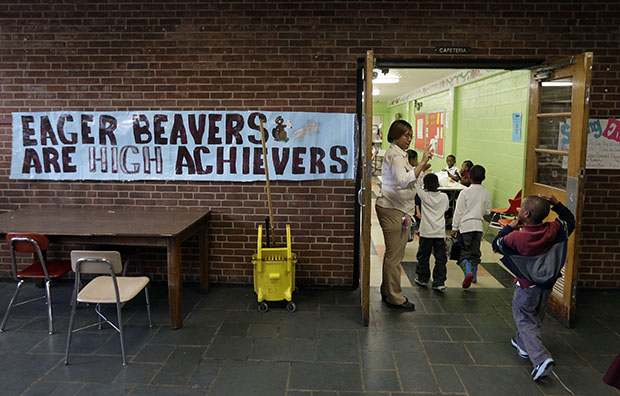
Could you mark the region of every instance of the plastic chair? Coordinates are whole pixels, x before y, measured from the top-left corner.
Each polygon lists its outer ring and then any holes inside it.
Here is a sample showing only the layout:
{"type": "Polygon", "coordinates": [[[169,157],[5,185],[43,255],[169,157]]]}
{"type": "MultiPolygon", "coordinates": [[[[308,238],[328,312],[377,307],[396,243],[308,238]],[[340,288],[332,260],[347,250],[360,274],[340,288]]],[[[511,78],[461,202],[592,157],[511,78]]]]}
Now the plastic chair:
{"type": "Polygon", "coordinates": [[[490,227],[491,228],[496,228],[500,229],[504,227],[499,222],[499,220],[508,218],[513,219],[517,216],[521,204],[522,194],[522,190],[519,190],[513,199],[509,199],[509,207],[503,208],[495,208],[491,210],[491,219],[490,219],[482,239],[484,239],[490,227]]]}
{"type": "Polygon", "coordinates": [[[35,301],[45,297],[47,302],[48,324],[48,333],[52,335],[54,331],[53,322],[52,307],[50,287],[51,279],[59,277],[67,273],[71,270],[71,263],[67,260],[46,260],[43,254],[49,246],[49,241],[47,237],[43,235],[34,233],[10,233],[5,237],[10,250],[11,266],[14,280],[17,282],[17,287],[10,301],[0,327],[0,333],[4,331],[8,318],[13,307],[35,301]],[[18,303],[14,303],[26,278],[45,279],[45,296],[39,297],[18,303]],[[17,270],[16,252],[36,254],[37,261],[30,265],[20,271],[17,270]]]}
{"type": "Polygon", "coordinates": [[[75,279],[75,287],[68,333],[65,358],[64,362],[67,366],[72,333],[95,326],[101,329],[102,319],[119,333],[123,366],[127,364],[125,354],[124,334],[121,309],[124,304],[132,299],[144,289],[145,294],[149,327],[152,327],[148,289],[149,277],[135,277],[115,276],[123,270],[120,253],[116,251],[71,251],[71,265],[76,274],[75,279]],[[98,316],[98,322],[74,330],[73,326],[78,302],[96,304],[95,311],[98,316]],[[106,318],[101,311],[101,304],[116,304],[118,327],[106,318]],[[80,289],[80,274],[109,274],[96,277],[80,289]]]}

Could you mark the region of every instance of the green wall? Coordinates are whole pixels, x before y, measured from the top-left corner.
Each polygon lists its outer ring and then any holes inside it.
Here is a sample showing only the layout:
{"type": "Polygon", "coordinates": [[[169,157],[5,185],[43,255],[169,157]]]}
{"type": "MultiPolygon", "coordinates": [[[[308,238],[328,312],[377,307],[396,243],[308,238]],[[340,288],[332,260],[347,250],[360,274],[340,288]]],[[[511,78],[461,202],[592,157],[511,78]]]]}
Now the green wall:
{"type": "MultiPolygon", "coordinates": [[[[459,168],[463,160],[470,160],[485,167],[487,174],[483,185],[491,194],[494,207],[505,207],[523,185],[525,164],[525,145],[526,141],[529,97],[529,71],[522,70],[502,73],[417,99],[423,106],[416,112],[413,102],[392,107],[385,106],[380,102],[376,102],[375,108],[384,110],[384,139],[396,113],[401,113],[413,126],[415,122],[415,114],[445,110],[445,127],[444,158],[436,157],[431,160],[432,169],[436,171],[446,168],[445,157],[449,154],[455,154],[459,168]],[[513,129],[512,113],[521,113],[522,117],[521,141],[512,142],[513,129]]],[[[388,147],[385,140],[384,148],[388,147]]]]}
{"type": "Polygon", "coordinates": [[[503,73],[459,87],[455,91],[455,122],[456,130],[457,164],[467,159],[484,166],[488,174],[482,185],[491,193],[494,207],[508,207],[508,199],[513,198],[518,190],[522,188],[524,179],[529,93],[529,71],[524,70],[503,73]],[[512,141],[513,130],[512,113],[521,113],[522,118],[521,140],[517,142],[512,141]]]}

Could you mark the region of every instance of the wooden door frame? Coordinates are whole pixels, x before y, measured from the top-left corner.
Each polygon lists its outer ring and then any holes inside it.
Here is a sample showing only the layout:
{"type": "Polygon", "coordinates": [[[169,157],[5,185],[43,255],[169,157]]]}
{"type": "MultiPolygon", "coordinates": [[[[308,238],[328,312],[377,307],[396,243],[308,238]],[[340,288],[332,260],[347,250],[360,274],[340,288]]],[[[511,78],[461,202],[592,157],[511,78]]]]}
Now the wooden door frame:
{"type": "MultiPolygon", "coordinates": [[[[531,68],[544,64],[544,59],[514,59],[510,60],[477,58],[467,59],[408,59],[378,58],[374,57],[374,68],[404,68],[435,69],[439,68],[452,69],[500,69],[508,71],[531,68]]],[[[358,131],[355,141],[357,148],[355,191],[355,200],[354,261],[354,267],[352,285],[354,289],[360,288],[360,277],[364,274],[369,274],[369,268],[361,268],[362,263],[359,258],[362,245],[361,237],[362,233],[361,207],[357,198],[358,191],[362,188],[364,171],[363,164],[362,142],[364,138],[362,125],[363,121],[363,107],[361,98],[364,90],[364,70],[366,66],[366,56],[357,59],[357,76],[356,107],[358,131]]],[[[369,311],[369,298],[361,298],[362,313],[369,311]]],[[[363,319],[364,325],[369,324],[363,319]]]]}
{"type": "Polygon", "coordinates": [[[556,69],[552,75],[554,80],[571,76],[573,82],[570,117],[571,121],[571,128],[569,150],[573,155],[568,154],[567,179],[567,186],[566,190],[536,183],[538,167],[538,159],[535,152],[539,139],[539,116],[533,112],[540,108],[540,83],[533,77],[537,70],[532,70],[532,75],[530,81],[530,95],[526,161],[533,165],[526,168],[524,184],[524,196],[531,195],[538,189],[555,190],[557,194],[566,195],[566,200],[562,200],[575,216],[575,229],[568,242],[566,264],[563,270],[563,279],[559,280],[554,287],[548,306],[549,313],[565,326],[569,328],[574,326],[576,302],[576,287],[579,264],[578,259],[581,240],[581,230],[580,226],[584,203],[585,177],[589,112],[589,86],[581,83],[591,84],[592,51],[549,62],[549,66],[564,65],[561,69],[556,69]],[[571,178],[577,189],[575,196],[569,196],[571,178]],[[575,148],[580,148],[579,155],[574,155],[575,148]],[[574,133],[578,129],[582,133],[574,133]],[[573,58],[575,63],[569,63],[573,58]],[[579,125],[579,129],[573,127],[579,125]]]}

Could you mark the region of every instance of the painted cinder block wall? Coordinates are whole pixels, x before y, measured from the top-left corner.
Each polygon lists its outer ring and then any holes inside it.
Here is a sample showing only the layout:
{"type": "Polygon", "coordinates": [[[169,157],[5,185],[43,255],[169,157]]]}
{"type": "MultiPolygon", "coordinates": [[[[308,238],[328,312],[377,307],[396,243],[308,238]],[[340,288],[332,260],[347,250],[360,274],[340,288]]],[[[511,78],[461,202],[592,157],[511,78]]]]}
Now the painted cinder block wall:
{"type": "MultiPolygon", "coordinates": [[[[595,53],[591,117],[616,117],[620,102],[619,2],[612,0],[593,3],[578,1],[553,2],[441,1],[235,1],[95,1],[9,0],[0,2],[0,210],[4,211],[26,206],[153,207],[184,210],[199,207],[213,208],[210,255],[212,282],[251,283],[250,254],[255,251],[256,228],[267,212],[263,183],[149,182],[123,183],[97,182],[35,182],[8,179],[11,150],[11,111],[164,109],[171,110],[255,110],[355,112],[356,72],[357,59],[373,48],[377,57],[431,59],[464,58],[434,54],[434,46],[464,45],[473,48],[469,58],[556,58],[590,50],[595,53]]],[[[300,284],[346,285],[353,284],[355,181],[304,182],[278,182],[273,185],[276,224],[292,224],[294,248],[300,261],[297,279],[300,284]]],[[[595,251],[583,250],[580,287],[620,287],[620,248],[618,244],[618,200],[620,171],[587,171],[586,209],[584,219],[584,249],[596,246],[595,251]],[[601,223],[608,227],[601,238],[601,223]]],[[[184,249],[193,256],[184,261],[184,280],[195,281],[198,277],[195,240],[184,249]]],[[[149,253],[148,267],[158,279],[164,277],[162,253],[154,250],[149,253]]],[[[8,257],[4,243],[0,248],[0,276],[8,276],[8,257]]]]}

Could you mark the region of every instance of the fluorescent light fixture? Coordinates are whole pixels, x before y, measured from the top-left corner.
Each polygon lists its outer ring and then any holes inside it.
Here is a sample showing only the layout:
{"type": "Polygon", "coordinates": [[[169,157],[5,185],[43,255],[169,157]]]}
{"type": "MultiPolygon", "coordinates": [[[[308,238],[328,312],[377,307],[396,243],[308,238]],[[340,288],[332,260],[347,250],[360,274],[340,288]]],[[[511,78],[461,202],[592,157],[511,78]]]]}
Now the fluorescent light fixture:
{"type": "Polygon", "coordinates": [[[571,86],[573,85],[572,81],[568,81],[564,80],[565,81],[559,80],[555,81],[543,81],[541,85],[544,87],[554,87],[571,86]]]}
{"type": "Polygon", "coordinates": [[[374,84],[386,84],[397,83],[401,80],[398,74],[390,72],[387,73],[383,73],[383,71],[375,71],[373,74],[373,80],[372,80],[374,84]]]}

